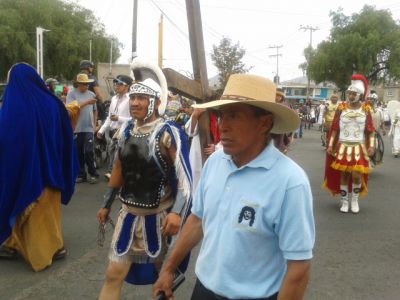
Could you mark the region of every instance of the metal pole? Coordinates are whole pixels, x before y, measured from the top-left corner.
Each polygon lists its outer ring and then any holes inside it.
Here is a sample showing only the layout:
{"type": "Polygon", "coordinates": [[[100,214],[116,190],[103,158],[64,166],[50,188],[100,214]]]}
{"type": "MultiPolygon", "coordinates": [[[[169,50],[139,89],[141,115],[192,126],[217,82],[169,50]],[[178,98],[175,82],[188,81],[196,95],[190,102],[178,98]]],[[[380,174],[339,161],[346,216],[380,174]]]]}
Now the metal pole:
{"type": "Polygon", "coordinates": [[[137,55],[137,17],[138,5],[138,1],[136,0],[134,0],[133,11],[132,33],[132,52],[131,59],[133,60],[137,55]]]}
{"type": "MultiPolygon", "coordinates": [[[[300,28],[301,29],[304,31],[309,30],[310,32],[310,39],[309,46],[311,52],[312,46],[312,35],[313,31],[315,31],[319,29],[318,27],[313,27],[309,25],[305,26],[301,25],[300,28]]],[[[307,98],[309,97],[310,93],[310,82],[309,69],[309,65],[311,57],[311,53],[310,53],[308,58],[307,65],[307,90],[306,94],[307,98]]]]}
{"type": "Polygon", "coordinates": [[[276,54],[274,55],[270,55],[270,57],[276,57],[276,80],[273,81],[278,85],[280,81],[279,76],[279,56],[282,56],[282,54],[279,54],[279,48],[281,48],[284,46],[282,45],[279,46],[275,45],[273,46],[269,46],[269,48],[276,48],[276,54]]]}
{"type": "Polygon", "coordinates": [[[38,73],[43,79],[42,61],[42,57],[41,53],[42,53],[41,49],[42,43],[41,44],[43,30],[42,29],[41,27],[36,27],[36,48],[37,68],[38,73]]]}
{"type": "Polygon", "coordinates": [[[111,40],[110,47],[110,59],[109,72],[110,76],[112,73],[112,60],[113,44],[113,40],[111,40]]]}
{"type": "Polygon", "coordinates": [[[89,59],[92,63],[92,39],[90,39],[89,42],[89,59]]]}
{"type": "Polygon", "coordinates": [[[36,34],[37,60],[37,68],[38,74],[42,77],[40,78],[44,78],[44,74],[43,51],[43,33],[46,32],[51,31],[40,27],[36,27],[36,34]]]}
{"type": "Polygon", "coordinates": [[[162,70],[163,66],[163,15],[160,16],[159,28],[159,32],[158,49],[158,65],[162,70]]]}

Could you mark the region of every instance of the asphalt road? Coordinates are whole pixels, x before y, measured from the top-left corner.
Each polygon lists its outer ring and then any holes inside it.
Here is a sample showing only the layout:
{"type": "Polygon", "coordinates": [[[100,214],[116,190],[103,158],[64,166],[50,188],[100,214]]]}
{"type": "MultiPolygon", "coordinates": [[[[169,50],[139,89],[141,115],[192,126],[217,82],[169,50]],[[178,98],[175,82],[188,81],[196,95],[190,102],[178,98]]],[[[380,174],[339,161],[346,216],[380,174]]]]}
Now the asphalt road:
{"type": "MultiPolygon", "coordinates": [[[[361,212],[357,215],[339,213],[339,199],[330,197],[327,192],[321,189],[324,166],[324,151],[320,144],[319,133],[315,130],[306,131],[302,139],[296,139],[288,155],[305,169],[312,185],[317,236],[310,281],[305,299],[313,300],[326,299],[362,300],[377,299],[400,299],[400,233],[400,182],[399,178],[400,160],[390,156],[389,140],[385,138],[386,151],[383,165],[377,167],[370,176],[369,194],[360,204],[361,212]]],[[[104,181],[96,185],[80,184],[76,186],[76,192],[70,204],[63,208],[63,232],[68,254],[66,260],[56,261],[50,268],[35,274],[21,259],[12,261],[0,260],[0,299],[55,299],[59,300],[96,299],[103,281],[107,258],[108,247],[111,235],[111,228],[107,233],[107,238],[104,248],[97,247],[97,236],[98,226],[95,215],[102,201],[102,196],[106,185],[104,181]]],[[[124,284],[122,299],[151,299],[150,294],[151,287],[141,287],[124,284]]],[[[195,282],[193,267],[193,258],[187,274],[187,279],[176,294],[176,299],[182,300],[190,299],[190,292],[195,282]]],[[[119,206],[115,202],[113,210],[113,219],[119,206]]],[[[193,251],[194,259],[198,251],[193,251]]]]}

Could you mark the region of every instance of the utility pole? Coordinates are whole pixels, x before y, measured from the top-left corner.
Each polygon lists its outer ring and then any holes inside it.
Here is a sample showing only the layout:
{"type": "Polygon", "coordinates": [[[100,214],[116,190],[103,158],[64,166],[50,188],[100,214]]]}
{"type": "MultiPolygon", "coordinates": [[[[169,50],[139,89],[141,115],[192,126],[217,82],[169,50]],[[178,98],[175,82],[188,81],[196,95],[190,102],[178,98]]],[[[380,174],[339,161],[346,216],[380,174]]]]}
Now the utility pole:
{"type": "MultiPolygon", "coordinates": [[[[299,30],[303,30],[304,32],[308,30],[310,31],[310,40],[309,45],[310,51],[312,48],[312,35],[314,31],[319,30],[319,28],[317,27],[313,27],[309,25],[305,26],[301,25],[299,29],[299,30]]],[[[309,55],[307,63],[307,90],[306,94],[307,98],[309,97],[310,93],[310,82],[309,69],[309,65],[311,57],[309,53],[309,55]]]]}
{"type": "Polygon", "coordinates": [[[51,31],[40,27],[36,27],[36,41],[37,69],[38,73],[43,80],[44,72],[43,53],[43,33],[46,32],[51,31]]]}
{"type": "Polygon", "coordinates": [[[136,56],[137,58],[137,43],[136,45],[137,39],[137,17],[138,5],[138,1],[136,0],[134,0],[133,11],[132,33],[132,49],[131,60],[133,60],[136,56]]]}
{"type": "Polygon", "coordinates": [[[110,58],[109,71],[109,75],[113,74],[112,73],[112,65],[113,49],[113,41],[111,38],[110,43],[110,58]]]}
{"type": "Polygon", "coordinates": [[[92,39],[90,39],[89,42],[89,59],[92,63],[92,39]]]}
{"type": "Polygon", "coordinates": [[[282,45],[278,46],[276,45],[272,45],[274,46],[270,46],[267,48],[275,48],[276,50],[276,54],[274,55],[269,55],[269,57],[276,57],[276,76],[274,76],[274,82],[277,86],[278,85],[280,81],[279,74],[279,56],[282,56],[282,54],[279,54],[279,49],[283,47],[282,45]]]}
{"type": "Polygon", "coordinates": [[[159,28],[159,32],[158,49],[158,65],[162,70],[163,66],[163,15],[160,16],[159,28]]]}

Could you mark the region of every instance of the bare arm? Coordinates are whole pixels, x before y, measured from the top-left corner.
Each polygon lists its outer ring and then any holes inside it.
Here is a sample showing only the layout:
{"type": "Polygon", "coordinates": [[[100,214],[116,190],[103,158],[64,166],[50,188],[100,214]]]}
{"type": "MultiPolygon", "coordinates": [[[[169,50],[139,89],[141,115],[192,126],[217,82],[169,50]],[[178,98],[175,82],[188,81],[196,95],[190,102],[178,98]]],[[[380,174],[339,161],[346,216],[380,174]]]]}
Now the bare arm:
{"type": "Polygon", "coordinates": [[[111,176],[108,186],[114,188],[118,188],[122,187],[123,181],[122,175],[122,171],[121,162],[119,158],[115,158],[111,176]]]}
{"type": "Polygon", "coordinates": [[[97,130],[97,126],[98,114],[97,110],[93,110],[93,120],[94,122],[93,127],[95,131],[97,130]]]}
{"type": "Polygon", "coordinates": [[[99,102],[103,102],[104,100],[100,89],[99,86],[95,86],[94,85],[93,90],[96,96],[96,98],[99,102]]]}
{"type": "Polygon", "coordinates": [[[191,123],[191,130],[190,134],[193,134],[198,122],[198,120],[200,116],[205,110],[206,109],[202,109],[196,108],[192,114],[191,123]]]}
{"type": "Polygon", "coordinates": [[[373,156],[375,152],[375,132],[373,132],[368,135],[369,142],[369,146],[367,150],[368,156],[373,156]]]}
{"type": "Polygon", "coordinates": [[[328,142],[327,153],[331,155],[334,155],[333,143],[337,135],[337,131],[335,130],[333,130],[331,134],[330,138],[328,142]]]}
{"type": "Polygon", "coordinates": [[[156,297],[162,290],[169,300],[172,296],[172,290],[171,290],[174,272],[185,257],[195,246],[199,243],[203,236],[202,224],[202,220],[195,216],[196,215],[191,214],[188,218],[170,256],[164,265],[163,269],[161,271],[159,278],[153,287],[153,296],[156,297]]]}
{"type": "Polygon", "coordinates": [[[96,103],[96,99],[87,99],[89,100],[85,100],[79,103],[79,107],[82,108],[88,105],[91,105],[96,103]]]}
{"type": "Polygon", "coordinates": [[[303,299],[305,290],[307,286],[309,278],[310,268],[310,261],[307,260],[301,261],[288,260],[287,265],[287,270],[279,292],[278,300],[299,300],[303,299]]]}

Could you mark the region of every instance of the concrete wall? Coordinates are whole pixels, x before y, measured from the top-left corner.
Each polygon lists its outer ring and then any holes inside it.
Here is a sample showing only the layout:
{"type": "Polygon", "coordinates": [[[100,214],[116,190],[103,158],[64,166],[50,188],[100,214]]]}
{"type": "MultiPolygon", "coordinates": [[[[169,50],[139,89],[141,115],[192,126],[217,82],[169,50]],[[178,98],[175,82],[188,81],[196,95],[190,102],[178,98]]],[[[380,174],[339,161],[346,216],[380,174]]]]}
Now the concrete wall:
{"type": "Polygon", "coordinates": [[[114,78],[118,75],[126,75],[131,76],[130,73],[129,64],[112,64],[111,67],[111,73],[110,70],[110,64],[108,63],[99,63],[96,67],[97,73],[96,75],[98,79],[99,85],[102,91],[104,99],[106,99],[106,100],[111,98],[110,92],[113,92],[112,78],[114,78]],[[107,78],[109,78],[108,82],[111,84],[107,85],[107,78]]]}

